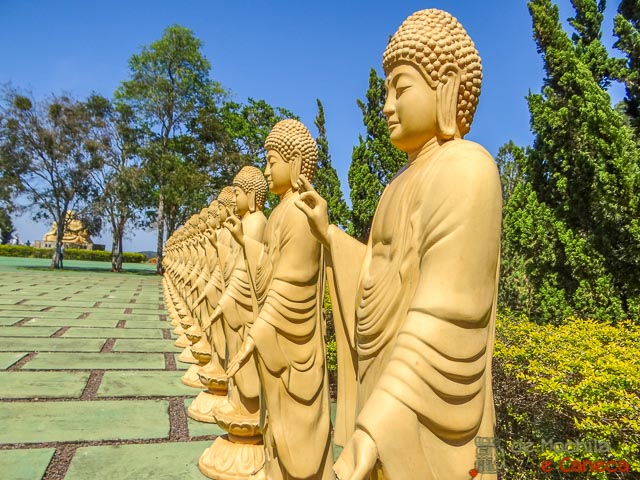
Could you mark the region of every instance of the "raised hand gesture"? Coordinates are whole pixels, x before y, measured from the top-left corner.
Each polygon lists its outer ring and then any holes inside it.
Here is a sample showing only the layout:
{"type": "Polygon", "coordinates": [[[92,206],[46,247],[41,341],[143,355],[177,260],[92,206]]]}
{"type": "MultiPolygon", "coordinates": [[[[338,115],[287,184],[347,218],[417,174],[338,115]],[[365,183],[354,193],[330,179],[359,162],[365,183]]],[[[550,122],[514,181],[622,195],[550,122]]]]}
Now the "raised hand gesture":
{"type": "Polygon", "coordinates": [[[300,193],[299,199],[295,201],[295,205],[306,215],[312,234],[325,246],[329,247],[329,231],[328,206],[326,200],[322,198],[312,186],[306,177],[301,174],[297,182],[300,193]]]}
{"type": "Polygon", "coordinates": [[[229,230],[232,236],[239,245],[244,246],[244,239],[243,228],[241,219],[234,215],[229,215],[223,224],[225,228],[229,230]]]}

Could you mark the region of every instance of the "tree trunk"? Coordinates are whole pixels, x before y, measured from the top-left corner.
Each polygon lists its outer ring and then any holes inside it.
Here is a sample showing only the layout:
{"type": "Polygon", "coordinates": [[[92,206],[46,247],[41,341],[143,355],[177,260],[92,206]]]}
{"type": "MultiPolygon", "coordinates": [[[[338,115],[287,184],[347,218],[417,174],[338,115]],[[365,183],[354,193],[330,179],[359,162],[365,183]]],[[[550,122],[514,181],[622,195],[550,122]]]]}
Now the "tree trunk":
{"type": "Polygon", "coordinates": [[[123,229],[121,225],[114,225],[113,228],[112,251],[111,259],[112,263],[112,272],[122,272],[123,254],[123,229]]]}
{"type": "Polygon", "coordinates": [[[164,218],[164,196],[162,190],[160,190],[159,200],[158,207],[158,216],[157,220],[158,224],[157,251],[157,256],[156,273],[162,276],[163,272],[162,262],[163,254],[164,226],[165,219],[164,218]]]}
{"type": "Polygon", "coordinates": [[[66,211],[62,221],[57,221],[56,242],[52,257],[50,268],[54,269],[58,269],[62,267],[62,262],[60,257],[61,253],[61,249],[63,241],[66,215],[66,211]]]}

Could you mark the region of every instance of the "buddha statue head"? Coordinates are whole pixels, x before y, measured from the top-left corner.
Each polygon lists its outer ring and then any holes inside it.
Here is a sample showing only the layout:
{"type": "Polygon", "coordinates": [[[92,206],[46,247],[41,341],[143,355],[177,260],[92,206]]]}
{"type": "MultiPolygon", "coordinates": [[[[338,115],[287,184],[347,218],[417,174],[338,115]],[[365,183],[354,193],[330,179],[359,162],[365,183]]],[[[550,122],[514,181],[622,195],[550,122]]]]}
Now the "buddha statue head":
{"type": "Polygon", "coordinates": [[[208,208],[207,222],[209,229],[213,230],[215,231],[219,226],[219,204],[217,200],[213,200],[210,204],[208,208]]]}
{"type": "Polygon", "coordinates": [[[441,142],[455,138],[461,138],[469,131],[477,105],[482,81],[482,70],[479,56],[473,42],[455,17],[446,12],[436,9],[425,9],[410,15],[402,24],[390,40],[383,55],[383,68],[386,74],[387,94],[384,110],[389,126],[392,143],[405,152],[415,151],[435,136],[441,142]]]}
{"type": "Polygon", "coordinates": [[[235,195],[234,188],[230,186],[225,186],[221,191],[217,198],[218,203],[219,207],[219,220],[220,224],[224,223],[228,216],[234,214],[235,210],[235,195]]]}
{"type": "Polygon", "coordinates": [[[299,120],[287,119],[279,122],[272,128],[265,142],[265,148],[267,152],[267,166],[264,174],[267,178],[270,191],[277,195],[284,195],[288,190],[298,190],[297,180],[300,174],[304,174],[311,183],[317,167],[317,144],[306,127],[299,120]]]}
{"type": "Polygon", "coordinates": [[[238,216],[242,216],[248,212],[253,212],[263,209],[268,189],[268,184],[261,170],[253,166],[244,166],[234,178],[233,185],[236,198],[236,212],[238,216]]]}

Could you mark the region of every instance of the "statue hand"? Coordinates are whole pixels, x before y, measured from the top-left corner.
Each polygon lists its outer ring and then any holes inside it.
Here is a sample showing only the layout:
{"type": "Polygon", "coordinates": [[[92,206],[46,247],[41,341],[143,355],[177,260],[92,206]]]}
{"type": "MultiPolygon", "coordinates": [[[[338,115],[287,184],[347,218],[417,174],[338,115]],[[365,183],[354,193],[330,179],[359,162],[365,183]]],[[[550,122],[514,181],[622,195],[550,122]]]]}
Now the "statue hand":
{"type": "Polygon", "coordinates": [[[324,245],[328,247],[329,243],[328,230],[329,226],[328,211],[328,206],[326,200],[322,198],[312,186],[306,177],[301,174],[297,182],[300,193],[299,199],[295,201],[295,205],[306,215],[312,234],[324,245]]]}
{"type": "Polygon", "coordinates": [[[249,359],[255,348],[255,343],[250,335],[247,335],[240,349],[233,359],[231,360],[229,364],[226,372],[228,377],[233,377],[239,370],[249,359]]]}
{"type": "Polygon", "coordinates": [[[217,306],[213,314],[207,319],[203,322],[202,323],[202,328],[203,330],[207,330],[212,324],[222,316],[222,311],[220,307],[221,306],[217,306]]]}
{"type": "Polygon", "coordinates": [[[347,443],[343,451],[334,466],[334,470],[339,480],[366,480],[376,463],[378,454],[376,445],[373,439],[367,433],[362,430],[356,429],[353,435],[347,443]]]}
{"type": "Polygon", "coordinates": [[[238,244],[244,247],[244,238],[242,222],[238,217],[234,215],[229,215],[223,225],[229,230],[231,234],[238,244]]]}

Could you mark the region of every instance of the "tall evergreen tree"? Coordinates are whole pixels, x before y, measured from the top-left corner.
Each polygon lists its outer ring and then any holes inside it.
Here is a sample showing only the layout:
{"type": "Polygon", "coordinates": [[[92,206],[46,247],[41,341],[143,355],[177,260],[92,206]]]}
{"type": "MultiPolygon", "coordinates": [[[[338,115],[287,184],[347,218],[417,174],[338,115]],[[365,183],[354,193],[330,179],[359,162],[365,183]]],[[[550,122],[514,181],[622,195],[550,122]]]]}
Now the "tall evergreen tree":
{"type": "Polygon", "coordinates": [[[363,114],[363,119],[366,130],[365,137],[360,136],[358,145],[353,149],[352,160],[348,175],[348,179],[351,192],[352,210],[350,234],[366,242],[368,238],[372,220],[380,197],[384,188],[393,178],[401,167],[407,163],[407,155],[392,145],[386,119],[383,110],[386,96],[384,79],[379,77],[372,67],[369,77],[369,85],[366,95],[366,102],[358,100],[357,103],[363,114]]]}
{"type": "Polygon", "coordinates": [[[314,121],[315,125],[318,130],[318,137],[315,139],[318,146],[318,169],[314,181],[314,186],[317,191],[327,202],[330,222],[339,226],[346,231],[348,229],[350,212],[344,199],[337,173],[331,162],[328,141],[326,134],[324,109],[320,99],[317,99],[318,112],[314,121]]]}
{"type": "Polygon", "coordinates": [[[636,135],[640,135],[640,0],[621,0],[615,20],[614,32],[618,39],[614,46],[626,54],[626,64],[621,70],[620,76],[626,86],[626,96],[624,100],[625,110],[635,129],[636,135]]]}
{"type": "Polygon", "coordinates": [[[526,182],[516,187],[505,209],[505,240],[524,256],[528,281],[532,289],[530,314],[537,320],[558,322],[570,314],[611,319],[640,316],[640,232],[638,203],[640,196],[638,147],[622,115],[613,108],[605,87],[613,74],[615,63],[602,54],[600,35],[604,3],[593,0],[573,0],[576,17],[569,20],[576,30],[571,38],[561,27],[558,8],[551,0],[531,0],[529,6],[534,28],[534,38],[543,57],[546,75],[542,94],[530,94],[528,99],[535,142],[525,162],[526,182]]]}

